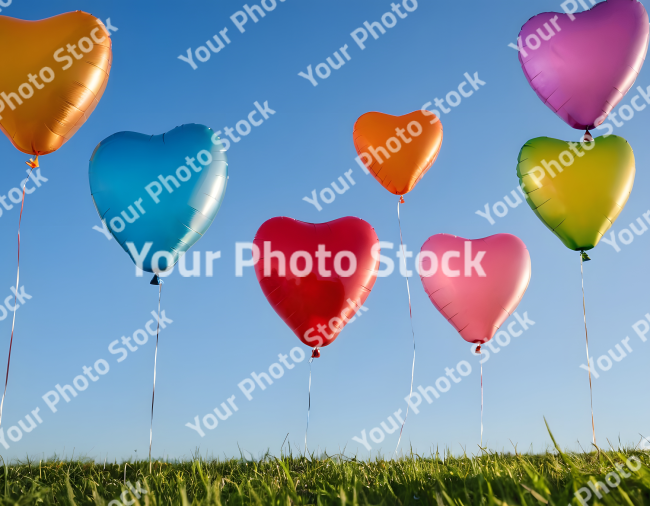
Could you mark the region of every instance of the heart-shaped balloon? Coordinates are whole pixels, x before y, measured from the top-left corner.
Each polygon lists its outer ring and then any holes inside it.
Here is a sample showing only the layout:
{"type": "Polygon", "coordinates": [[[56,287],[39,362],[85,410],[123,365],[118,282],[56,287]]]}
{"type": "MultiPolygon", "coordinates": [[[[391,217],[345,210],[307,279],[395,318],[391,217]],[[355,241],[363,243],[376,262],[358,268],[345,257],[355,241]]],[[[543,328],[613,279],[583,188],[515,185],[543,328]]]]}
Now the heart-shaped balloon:
{"type": "Polygon", "coordinates": [[[35,155],[43,155],[55,151],[68,141],[85,122],[96,107],[107,85],[112,61],[111,39],[108,31],[100,20],[82,11],[75,11],[39,21],[25,21],[0,15],[0,93],[0,128],[19,151],[35,155]]]}
{"type": "Polygon", "coordinates": [[[429,238],[421,248],[419,271],[425,291],[436,308],[460,334],[462,338],[471,343],[481,344],[490,340],[503,323],[515,310],[527,289],[531,275],[531,263],[528,251],[520,239],[510,234],[498,234],[483,239],[469,240],[447,234],[438,234],[429,238]]]}
{"type": "Polygon", "coordinates": [[[519,59],[528,82],[543,102],[570,126],[577,129],[592,128],[601,124],[632,86],[642,67],[648,47],[649,27],[648,15],[642,4],[636,0],[607,0],[593,6],[590,10],[575,14],[543,13],[532,18],[521,28],[519,59]]]}
{"type": "Polygon", "coordinates": [[[357,120],[354,127],[353,139],[356,150],[361,160],[379,183],[392,193],[398,195],[403,195],[411,191],[434,163],[440,151],[443,135],[442,124],[436,116],[427,115],[420,110],[403,116],[393,116],[377,112],[366,113],[357,120]]]}
{"type": "Polygon", "coordinates": [[[373,227],[359,218],[346,217],[322,224],[311,224],[284,217],[276,217],[265,222],[258,230],[254,242],[259,252],[259,259],[255,266],[256,275],[264,294],[275,311],[303,343],[314,348],[331,344],[363,304],[373,288],[379,265],[379,242],[373,227]]]}
{"type": "Polygon", "coordinates": [[[593,142],[578,144],[545,137],[529,140],[520,151],[517,173],[527,198],[528,203],[538,217],[569,249],[578,251],[593,249],[613,224],[626,204],[633,187],[635,175],[635,161],[633,151],[625,138],[613,136],[595,138],[593,142]]]}
{"type": "Polygon", "coordinates": [[[148,135],[132,132],[119,132],[102,141],[95,149],[89,164],[89,175],[91,192],[97,211],[104,224],[137,266],[146,271],[159,273],[170,269],[187,250],[203,236],[217,215],[225,194],[228,176],[228,165],[223,145],[211,129],[203,125],[187,124],[160,135],[148,135]]]}

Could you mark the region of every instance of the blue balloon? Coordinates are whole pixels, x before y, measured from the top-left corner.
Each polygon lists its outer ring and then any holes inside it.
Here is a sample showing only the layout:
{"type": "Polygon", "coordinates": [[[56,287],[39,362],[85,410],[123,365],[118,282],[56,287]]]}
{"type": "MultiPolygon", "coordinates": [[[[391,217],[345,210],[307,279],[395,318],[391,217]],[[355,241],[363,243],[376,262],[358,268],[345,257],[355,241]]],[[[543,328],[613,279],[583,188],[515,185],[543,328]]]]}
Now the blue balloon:
{"type": "Polygon", "coordinates": [[[158,273],[171,269],[182,255],[204,235],[216,216],[224,198],[228,177],[228,165],[224,147],[216,134],[207,126],[188,123],[161,135],[148,135],[132,132],[119,132],[100,142],[95,149],[89,163],[89,175],[91,194],[98,213],[105,226],[138,267],[146,271],[158,273]]]}

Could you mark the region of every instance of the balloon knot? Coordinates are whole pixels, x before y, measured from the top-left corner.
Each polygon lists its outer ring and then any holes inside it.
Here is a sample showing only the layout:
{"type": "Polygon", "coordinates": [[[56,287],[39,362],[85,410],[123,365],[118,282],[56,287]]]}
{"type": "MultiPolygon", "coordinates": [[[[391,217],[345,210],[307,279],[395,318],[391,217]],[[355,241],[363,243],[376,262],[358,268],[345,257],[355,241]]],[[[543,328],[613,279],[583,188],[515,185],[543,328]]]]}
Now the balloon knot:
{"type": "Polygon", "coordinates": [[[581,251],[581,257],[582,261],[586,262],[587,261],[591,261],[591,259],[587,254],[585,251],[581,251]]]}
{"type": "Polygon", "coordinates": [[[154,274],[154,276],[150,283],[152,285],[158,286],[163,284],[163,282],[157,274],[154,274]]]}
{"type": "Polygon", "coordinates": [[[320,358],[321,354],[319,349],[318,348],[314,348],[312,352],[311,358],[313,359],[316,358],[320,358]]]}
{"type": "Polygon", "coordinates": [[[478,345],[475,351],[475,353],[480,355],[481,353],[481,347],[482,346],[478,345]]]}
{"type": "Polygon", "coordinates": [[[589,129],[586,129],[586,131],[583,137],[582,142],[592,142],[594,141],[593,137],[589,131],[589,129]]]}
{"type": "Polygon", "coordinates": [[[37,154],[35,158],[36,159],[31,159],[25,163],[33,169],[39,167],[38,156],[37,154]]]}
{"type": "Polygon", "coordinates": [[[402,195],[401,197],[400,195],[400,199],[399,203],[402,204],[406,203],[405,202],[402,195]]]}

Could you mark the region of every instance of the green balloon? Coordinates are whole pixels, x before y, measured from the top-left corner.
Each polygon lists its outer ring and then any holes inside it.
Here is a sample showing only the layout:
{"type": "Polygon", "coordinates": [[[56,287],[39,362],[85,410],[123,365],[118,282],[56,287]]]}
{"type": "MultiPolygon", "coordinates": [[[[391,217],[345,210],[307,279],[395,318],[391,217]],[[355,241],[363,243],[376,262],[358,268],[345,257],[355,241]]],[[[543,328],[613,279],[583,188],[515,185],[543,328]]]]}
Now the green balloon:
{"type": "Polygon", "coordinates": [[[633,152],[628,142],[620,136],[597,137],[593,142],[581,143],[567,142],[547,137],[540,137],[528,141],[519,152],[517,174],[529,205],[541,221],[571,250],[582,251],[594,248],[613,224],[623,209],[631,193],[635,176],[635,161],[633,152]]]}

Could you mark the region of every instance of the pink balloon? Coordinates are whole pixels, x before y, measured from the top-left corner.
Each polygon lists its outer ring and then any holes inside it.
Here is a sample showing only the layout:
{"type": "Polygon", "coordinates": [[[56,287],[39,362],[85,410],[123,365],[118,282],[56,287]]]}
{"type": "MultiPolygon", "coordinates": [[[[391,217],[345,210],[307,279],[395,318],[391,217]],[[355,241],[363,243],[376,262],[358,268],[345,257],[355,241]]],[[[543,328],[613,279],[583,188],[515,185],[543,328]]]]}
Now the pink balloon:
{"type": "Polygon", "coordinates": [[[467,342],[481,344],[489,341],[503,323],[516,309],[528,286],[531,275],[531,260],[525,245],[518,237],[510,234],[498,234],[483,239],[469,240],[447,234],[438,234],[429,238],[421,248],[419,271],[425,291],[436,308],[452,325],[467,342]]]}
{"type": "Polygon", "coordinates": [[[606,0],[587,11],[574,14],[542,13],[530,19],[521,29],[519,59],[528,82],[543,102],[571,127],[578,129],[592,128],[601,124],[607,116],[631,88],[643,65],[648,46],[649,26],[648,14],[642,4],[635,0],[606,0]]]}

